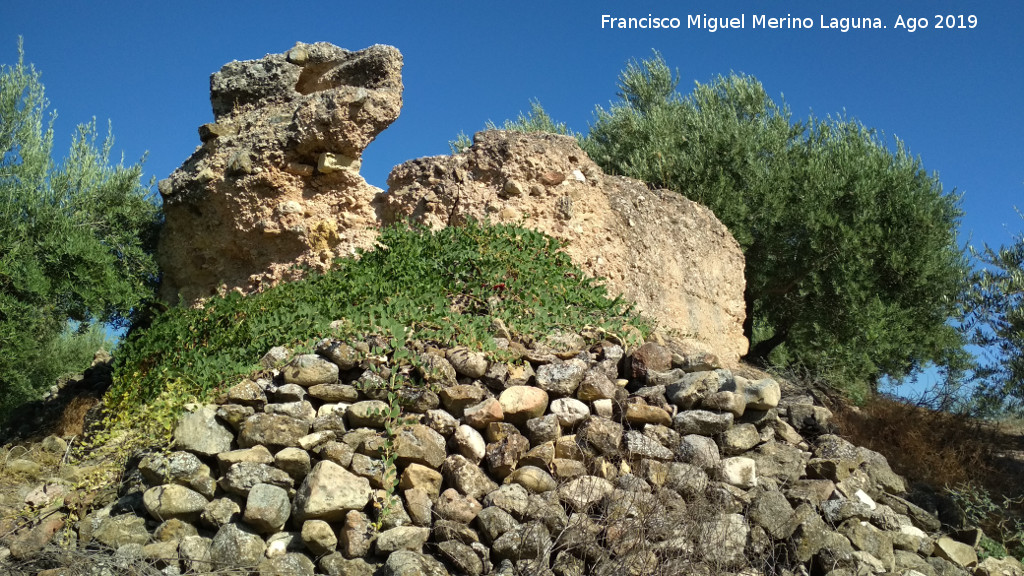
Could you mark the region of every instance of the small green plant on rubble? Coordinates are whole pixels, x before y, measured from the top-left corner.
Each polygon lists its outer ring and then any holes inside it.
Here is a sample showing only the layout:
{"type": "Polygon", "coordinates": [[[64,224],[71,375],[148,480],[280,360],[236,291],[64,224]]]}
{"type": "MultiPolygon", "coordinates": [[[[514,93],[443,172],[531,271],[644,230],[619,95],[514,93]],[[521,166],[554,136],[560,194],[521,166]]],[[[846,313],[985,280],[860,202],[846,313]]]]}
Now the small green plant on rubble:
{"type": "Polygon", "coordinates": [[[274,346],[287,345],[296,353],[310,352],[325,337],[351,341],[392,325],[402,326],[403,342],[434,342],[492,351],[496,348],[488,327],[498,318],[515,334],[543,334],[556,329],[577,330],[589,325],[614,333],[649,332],[649,326],[622,300],[608,296],[603,286],[573,265],[557,240],[522,227],[471,223],[435,231],[403,225],[382,229],[378,247],[354,258],[337,260],[331,270],[244,297],[234,293],[204,301],[202,309],[173,308],[156,315],[149,327],[136,330],[123,342],[114,367],[113,385],[107,393],[108,430],[139,430],[155,444],[168,437],[184,403],[205,401],[259,369],[256,361],[274,346]]]}
{"type": "Polygon", "coordinates": [[[396,499],[395,492],[399,482],[399,478],[396,463],[397,453],[395,449],[395,439],[402,428],[410,423],[410,419],[403,416],[398,396],[395,388],[401,385],[399,379],[391,378],[387,395],[387,408],[383,411],[384,421],[384,441],[381,449],[382,473],[382,484],[385,495],[383,499],[374,505],[380,510],[374,524],[374,529],[379,531],[387,520],[393,513],[396,499]]]}
{"type": "MultiPolygon", "coordinates": [[[[399,390],[409,386],[421,385],[413,380],[411,374],[416,364],[416,357],[406,345],[406,328],[399,323],[386,320],[381,323],[386,326],[391,335],[392,351],[388,368],[389,373],[384,385],[387,407],[382,411],[371,411],[371,415],[383,416],[384,439],[381,448],[383,499],[374,503],[379,511],[373,526],[378,532],[393,513],[396,500],[395,492],[399,482],[396,460],[395,439],[402,428],[414,422],[411,417],[403,417],[399,390]]],[[[387,359],[386,350],[374,347],[372,354],[387,359]]]]}
{"type": "Polygon", "coordinates": [[[980,545],[979,556],[1000,558],[1010,555],[1020,558],[1024,556],[1024,522],[1018,514],[1024,502],[1024,496],[1013,498],[1004,496],[1001,504],[996,502],[989,491],[980,486],[964,483],[946,490],[963,514],[966,526],[982,528],[986,533],[980,545]]]}

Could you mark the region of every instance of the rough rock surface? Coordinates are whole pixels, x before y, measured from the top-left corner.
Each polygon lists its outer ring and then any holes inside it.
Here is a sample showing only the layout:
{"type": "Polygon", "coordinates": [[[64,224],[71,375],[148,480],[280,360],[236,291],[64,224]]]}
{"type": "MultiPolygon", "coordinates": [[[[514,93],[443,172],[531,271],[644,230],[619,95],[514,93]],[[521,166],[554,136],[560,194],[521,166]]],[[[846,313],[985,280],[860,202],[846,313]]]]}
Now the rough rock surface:
{"type": "Polygon", "coordinates": [[[398,117],[402,102],[401,55],[394,47],[377,45],[354,53],[326,43],[298,44],[286,53],[268,55],[259,60],[229,63],[211,77],[211,100],[215,121],[198,129],[202,144],[181,167],[159,185],[166,217],[158,254],[164,277],[160,294],[169,301],[190,303],[226,290],[252,291],[287,277],[294,263],[322,269],[336,257],[348,255],[356,248],[371,246],[376,236],[377,220],[370,202],[380,190],[366,183],[358,171],[364,148],[398,117]]]}
{"type": "MultiPolygon", "coordinates": [[[[223,397],[224,405],[202,407],[179,422],[174,452],[144,456],[117,492],[77,494],[66,489],[97,473],[85,466],[60,466],[62,475],[0,496],[0,568],[41,551],[68,529],[59,546],[104,546],[116,552],[89,558],[142,559],[167,575],[235,567],[262,574],[720,574],[763,575],[759,562],[772,553],[778,574],[1020,574],[1019,564],[978,562],[976,546],[942,534],[939,520],[909,500],[904,483],[881,456],[832,435],[828,408],[782,398],[783,388],[773,379],[748,380],[720,366],[742,354],[742,257],[725,228],[707,211],[677,196],[602,175],[569,138],[487,132],[462,155],[413,161],[392,172],[390,195],[369,202],[374,193],[346,163],[398,114],[400,88],[398,51],[377,46],[355,54],[327,45],[299,45],[285,55],[227,65],[211,82],[216,122],[201,129],[204,146],[160,188],[170,209],[164,249],[183,256],[165,286],[192,301],[225,286],[246,290],[273,279],[292,261],[311,263],[374,238],[377,225],[409,214],[432,226],[456,225],[470,217],[522,222],[565,240],[576,262],[630,296],[682,337],[666,342],[659,334],[637,349],[582,334],[553,333],[538,339],[503,334],[505,355],[457,349],[426,351],[424,387],[404,409],[400,423],[384,417],[383,380],[360,376],[371,341],[328,344],[286,366],[279,346],[263,358],[271,376],[241,382],[223,397]],[[26,505],[41,514],[37,521],[14,521],[26,505]]],[[[0,447],[0,474],[36,477],[43,467],[28,458],[67,450],[65,441],[53,436],[38,451],[0,447]]],[[[371,358],[380,369],[398,369],[397,354],[371,358]]]]}
{"type": "Polygon", "coordinates": [[[571,137],[547,134],[490,131],[476,134],[473,146],[458,155],[416,159],[396,167],[388,177],[389,193],[379,198],[383,225],[410,217],[435,229],[462,223],[469,218],[519,224],[541,231],[567,243],[565,252],[588,274],[605,277],[610,291],[636,301],[640,310],[657,319],[663,328],[674,331],[683,342],[704,351],[714,351],[725,364],[733,364],[748,348],[741,329],[744,317],[744,259],[737,242],[710,210],[671,191],[651,190],[639,181],[604,175],[571,137]]]}
{"type": "MultiPolygon", "coordinates": [[[[248,293],[296,276],[296,265],[323,270],[336,258],[373,245],[380,226],[410,218],[436,228],[462,224],[469,218],[514,223],[541,231],[567,243],[566,252],[588,274],[605,278],[610,291],[632,300],[690,351],[715,352],[726,365],[733,365],[748,348],[741,329],[744,317],[744,261],[738,244],[711,211],[673,192],[649,189],[640,181],[604,175],[569,136],[494,131],[478,133],[472,147],[455,156],[423,158],[397,166],[389,176],[386,195],[359,176],[360,157],[365,147],[398,116],[402,103],[401,54],[393,47],[375,46],[354,53],[326,43],[298,44],[285,54],[266,55],[263,59],[229,63],[211,77],[211,100],[216,122],[200,127],[201,147],[160,186],[166,218],[158,253],[164,276],[160,294],[171,303],[198,304],[203,298],[233,290],[248,293]]],[[[459,375],[481,378],[488,365],[457,351],[450,359],[459,375]]]]}
{"type": "MultiPolygon", "coordinates": [[[[769,574],[759,569],[765,553],[776,553],[778,573],[835,576],[876,573],[965,575],[1018,574],[1014,565],[979,565],[975,541],[965,543],[942,533],[938,519],[904,498],[905,484],[882,457],[833,434],[816,433],[813,427],[789,428],[784,419],[804,424],[806,414],[774,379],[751,381],[710,363],[700,368],[653,339],[639,348],[626,349],[607,341],[565,337],[560,359],[542,339],[513,342],[519,358],[479,353],[488,370],[509,371],[529,356],[536,370],[520,384],[433,382],[438,400],[424,413],[402,411],[401,424],[370,415],[389,406],[371,381],[351,367],[368,361],[368,342],[353,342],[353,353],[342,358],[321,347],[319,355],[339,368],[337,386],[351,388],[347,410],[308,394],[305,400],[280,392],[289,376],[281,370],[271,378],[244,381],[221,397],[224,404],[184,415],[186,426],[196,413],[215,414],[203,428],[265,396],[265,404],[234,432],[236,449],[200,457],[188,441],[169,452],[144,455],[121,496],[77,521],[62,511],[60,481],[51,481],[0,499],[0,511],[28,503],[42,507],[43,518],[20,528],[0,517],[0,574],[5,557],[24,564],[56,542],[54,535],[70,529],[69,546],[106,546],[115,551],[104,563],[132,557],[170,574],[202,571],[211,565],[262,574],[472,574],[477,576],[523,574],[769,574]],[[309,423],[277,412],[301,407],[302,411],[346,414],[347,426],[296,437],[309,423]],[[585,386],[554,386],[569,363],[580,365],[563,375],[600,374],[616,392],[608,399],[585,386]],[[303,422],[292,434],[251,433],[261,417],[303,422]],[[472,426],[487,403],[499,406],[480,428],[472,426]],[[636,407],[662,412],[661,419],[636,418],[636,407]],[[541,384],[566,395],[551,401],[541,384]],[[726,406],[716,400],[724,392],[732,397],[726,406]]],[[[0,461],[3,473],[16,473],[24,457],[0,461]]],[[[385,370],[397,367],[393,353],[372,358],[385,370]]],[[[816,420],[829,421],[829,409],[817,406],[816,420]]],[[[459,355],[438,349],[437,357],[459,355]]]]}

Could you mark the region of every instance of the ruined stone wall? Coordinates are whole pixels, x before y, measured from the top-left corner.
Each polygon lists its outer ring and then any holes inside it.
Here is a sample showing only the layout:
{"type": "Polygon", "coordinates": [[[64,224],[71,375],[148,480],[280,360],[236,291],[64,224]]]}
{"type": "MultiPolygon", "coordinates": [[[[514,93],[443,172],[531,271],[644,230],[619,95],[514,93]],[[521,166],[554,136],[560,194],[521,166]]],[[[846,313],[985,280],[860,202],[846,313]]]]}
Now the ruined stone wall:
{"type": "Polygon", "coordinates": [[[605,278],[610,293],[623,295],[687,347],[714,351],[726,364],[734,364],[748,349],[742,330],[744,316],[744,259],[738,243],[709,209],[668,190],[652,190],[637,180],[605,175],[570,136],[494,131],[477,133],[472,147],[457,155],[417,159],[394,168],[388,180],[388,194],[380,197],[382,222],[386,225],[408,217],[434,228],[456,225],[470,218],[522,225],[545,233],[566,242],[565,252],[588,274],[605,278]]]}
{"type": "Polygon", "coordinates": [[[381,190],[366,183],[359,173],[362,150],[398,116],[402,103],[401,54],[391,46],[374,46],[354,53],[326,43],[299,44],[284,54],[269,55],[260,60],[229,63],[211,77],[211,100],[215,121],[198,129],[202,144],[182,166],[158,185],[167,219],[157,254],[164,276],[160,295],[169,302],[190,304],[229,289],[249,293],[293,276],[296,265],[324,270],[333,259],[373,245],[377,224],[371,201],[381,190]]]}
{"type": "Polygon", "coordinates": [[[633,301],[683,348],[713,350],[726,365],[735,364],[748,348],[742,332],[744,313],[743,253],[724,225],[706,208],[670,191],[649,190],[641,181],[605,176],[570,137],[495,131],[478,134],[474,145],[459,155],[412,160],[392,170],[387,193],[367,184],[359,174],[360,156],[367,144],[397,117],[401,104],[401,56],[396,49],[379,45],[354,53],[326,44],[298,45],[287,53],[227,65],[211,78],[211,99],[216,121],[199,128],[203,145],[160,186],[167,222],[161,237],[158,256],[164,274],[161,296],[171,303],[193,305],[212,295],[233,290],[246,294],[301,275],[300,266],[324,270],[333,259],[373,245],[380,227],[408,218],[436,227],[455,225],[471,218],[524,225],[565,241],[567,254],[588,274],[606,277],[609,291],[633,301]]]}
{"type": "MultiPolygon", "coordinates": [[[[319,343],[316,354],[294,354],[277,347],[264,358],[266,371],[229,389],[220,404],[197,407],[177,423],[174,451],[146,455],[126,474],[119,499],[75,522],[61,515],[0,538],[0,550],[26,561],[66,522],[75,535],[72,547],[116,550],[110,561],[94,553],[94,567],[134,566],[135,573],[215,573],[368,575],[540,575],[819,574],[831,576],[880,573],[966,575],[1021,574],[1019,564],[995,561],[980,566],[973,545],[942,534],[939,519],[906,498],[906,485],[879,454],[853,445],[831,433],[830,412],[803,396],[783,396],[783,387],[771,378],[753,380],[650,343],[630,351],[595,334],[557,333],[527,344],[496,337],[502,360],[472,350],[411,343],[419,368],[411,384],[389,391],[381,374],[401,369],[377,340],[319,343]],[[389,392],[398,394],[401,415],[390,412],[389,392]]],[[[63,493],[40,488],[28,494],[37,507],[49,506],[63,493]]]]}

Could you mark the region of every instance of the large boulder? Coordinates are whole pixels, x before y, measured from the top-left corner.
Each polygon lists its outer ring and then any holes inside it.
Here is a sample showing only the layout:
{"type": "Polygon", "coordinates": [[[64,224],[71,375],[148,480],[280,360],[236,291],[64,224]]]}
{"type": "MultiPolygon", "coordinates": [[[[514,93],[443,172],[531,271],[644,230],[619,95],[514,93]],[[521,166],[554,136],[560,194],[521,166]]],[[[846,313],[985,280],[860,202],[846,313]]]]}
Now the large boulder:
{"type": "Polygon", "coordinates": [[[201,147],[159,187],[166,219],[157,254],[163,273],[162,296],[171,302],[191,303],[225,290],[254,291],[285,278],[294,263],[322,270],[336,257],[373,244],[377,221],[370,201],[380,190],[366,183],[359,173],[361,155],[366,146],[398,117],[402,102],[401,55],[394,47],[377,45],[354,53],[326,43],[298,44],[286,53],[268,55],[259,60],[229,63],[211,77],[211,100],[215,121],[199,128],[201,147]]]}
{"type": "Polygon", "coordinates": [[[388,177],[389,193],[378,198],[382,225],[410,218],[436,229],[463,223],[470,218],[525,225],[567,242],[566,253],[588,274],[605,277],[610,291],[636,301],[640,310],[656,318],[664,329],[679,332],[682,344],[715,352],[724,363],[734,363],[748,348],[742,329],[744,317],[744,259],[738,243],[710,210],[672,191],[652,190],[637,180],[605,175],[571,137],[550,134],[491,131],[476,134],[473,146],[456,155],[414,159],[395,168],[388,177]]]}

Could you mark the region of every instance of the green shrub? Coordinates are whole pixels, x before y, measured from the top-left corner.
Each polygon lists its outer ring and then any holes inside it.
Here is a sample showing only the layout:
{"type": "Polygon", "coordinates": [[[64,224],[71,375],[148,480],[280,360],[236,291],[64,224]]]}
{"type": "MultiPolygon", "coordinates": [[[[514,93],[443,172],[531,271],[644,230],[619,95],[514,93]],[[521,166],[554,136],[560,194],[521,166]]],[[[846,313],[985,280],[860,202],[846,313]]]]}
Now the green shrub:
{"type": "MultiPolygon", "coordinates": [[[[539,132],[578,136],[570,131],[564,122],[555,122],[543,108],[538,100],[531,100],[530,104],[531,108],[529,113],[523,114],[521,111],[515,120],[506,120],[500,127],[492,121],[487,121],[484,130],[502,130],[528,133],[539,132]]],[[[453,154],[459,153],[470,147],[473,143],[471,137],[464,132],[460,132],[454,140],[449,142],[449,147],[453,154]]]]}
{"type": "Polygon", "coordinates": [[[36,400],[62,376],[81,373],[90,366],[96,352],[101,349],[112,350],[114,342],[109,339],[103,327],[93,324],[77,332],[69,327],[51,338],[42,341],[28,337],[24,334],[16,335],[10,340],[16,348],[4,348],[4,353],[14,353],[19,364],[6,380],[6,394],[0,396],[0,423],[25,402],[36,400]]]}
{"type": "Polygon", "coordinates": [[[980,265],[971,275],[971,288],[964,303],[965,320],[962,328],[980,351],[971,384],[975,387],[972,402],[976,412],[987,416],[1009,414],[1024,415],[1024,234],[1016,234],[1011,245],[996,248],[986,245],[980,250],[972,249],[973,255],[980,265]]]}
{"type": "Polygon", "coordinates": [[[845,116],[795,119],[786,105],[775,102],[754,77],[734,74],[718,77],[683,96],[675,90],[679,80],[659,55],[649,60],[630,63],[619,77],[619,100],[607,109],[600,108],[582,147],[606,173],[625,175],[676,191],[711,208],[740,243],[746,258],[746,335],[750,340],[749,362],[825,369],[846,386],[873,388],[885,375],[896,381],[932,362],[954,373],[967,363],[963,337],[949,320],[957,316],[957,301],[966,284],[967,263],[955,236],[961,212],[958,194],[944,192],[936,173],[928,173],[902,142],[889,140],[879,132],[845,116]]]}
{"type": "Polygon", "coordinates": [[[65,160],[58,163],[53,158],[52,117],[37,70],[25,63],[19,46],[19,60],[14,66],[0,65],[0,351],[0,422],[20,404],[35,399],[63,373],[80,370],[83,359],[92,357],[95,342],[67,333],[69,321],[83,325],[108,323],[122,327],[129,325],[133,312],[152,296],[158,274],[153,254],[161,214],[148,188],[141,183],[142,163],[127,166],[110,164],[113,140],[109,133],[100,143],[95,121],[79,126],[65,160]]]}
{"type": "Polygon", "coordinates": [[[946,491],[963,514],[966,527],[979,527],[985,532],[980,551],[982,558],[990,556],[1001,558],[1009,554],[1019,557],[1024,557],[1024,504],[1024,495],[1013,498],[1004,495],[1000,504],[992,494],[982,486],[970,483],[963,483],[946,489],[946,491]]]}
{"type": "Polygon", "coordinates": [[[235,294],[206,301],[201,309],[173,308],[158,316],[147,329],[131,336],[121,346],[107,403],[112,413],[136,426],[144,423],[139,407],[147,405],[145,420],[168,429],[183,402],[209,398],[214,391],[257,369],[256,361],[272,347],[285,344],[297,351],[310,351],[319,339],[329,336],[345,339],[361,338],[365,333],[376,333],[394,342],[416,341],[466,345],[476,349],[495,350],[489,329],[493,319],[501,319],[514,334],[544,334],[557,327],[579,330],[587,324],[620,333],[629,325],[646,331],[645,325],[621,299],[609,299],[603,287],[572,265],[557,241],[540,233],[511,226],[471,223],[434,232],[402,225],[383,230],[379,248],[361,253],[358,259],[337,260],[331,270],[245,297],[235,294]]]}

